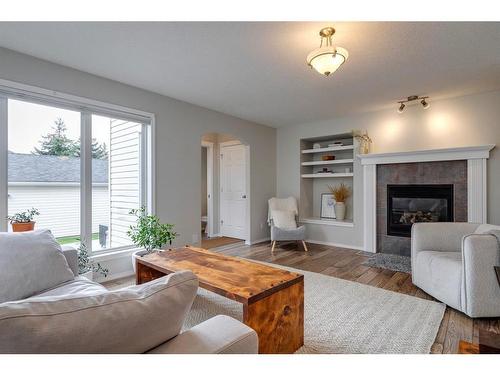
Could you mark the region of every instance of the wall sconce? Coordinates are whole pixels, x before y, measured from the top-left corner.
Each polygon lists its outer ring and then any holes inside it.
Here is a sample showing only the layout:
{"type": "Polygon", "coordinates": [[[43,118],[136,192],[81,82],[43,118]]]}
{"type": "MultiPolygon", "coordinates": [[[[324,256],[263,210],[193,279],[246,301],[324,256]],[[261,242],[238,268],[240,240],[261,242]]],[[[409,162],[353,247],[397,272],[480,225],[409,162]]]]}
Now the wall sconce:
{"type": "Polygon", "coordinates": [[[402,113],[406,107],[405,103],[413,102],[414,101],[419,100],[425,110],[430,107],[430,104],[427,102],[428,96],[423,96],[413,95],[408,97],[406,98],[408,99],[398,101],[397,103],[401,104],[400,105],[398,109],[398,113],[402,113]]]}

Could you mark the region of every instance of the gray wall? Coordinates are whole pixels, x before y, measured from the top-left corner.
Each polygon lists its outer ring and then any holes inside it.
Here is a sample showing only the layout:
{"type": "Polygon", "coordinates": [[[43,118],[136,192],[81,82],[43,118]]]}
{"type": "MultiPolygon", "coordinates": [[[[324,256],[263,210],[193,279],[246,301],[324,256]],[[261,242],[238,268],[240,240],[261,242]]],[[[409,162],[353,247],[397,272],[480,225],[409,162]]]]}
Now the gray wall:
{"type": "Polygon", "coordinates": [[[136,88],[8,50],[0,47],[0,78],[112,103],[155,113],[156,119],[156,210],[162,221],[174,223],[180,235],[176,242],[177,246],[192,242],[193,235],[199,235],[200,231],[201,202],[200,195],[201,173],[201,139],[204,134],[214,132],[234,135],[250,146],[251,190],[251,239],[256,240],[270,236],[266,225],[260,226],[267,220],[267,199],[275,195],[276,185],[276,165],[275,161],[276,129],[247,121],[136,88]]]}
{"type": "MultiPolygon", "coordinates": [[[[299,142],[301,138],[320,136],[347,132],[353,129],[367,129],[374,142],[371,152],[389,152],[490,144],[500,145],[500,92],[486,93],[436,101],[430,99],[431,107],[424,111],[420,105],[408,106],[403,114],[397,114],[396,105],[386,110],[368,113],[278,129],[277,150],[277,194],[283,197],[290,195],[300,198],[299,142]]],[[[313,240],[362,247],[363,241],[362,173],[360,163],[356,162],[354,166],[353,217],[355,228],[346,228],[318,225],[308,225],[308,237],[313,240]]],[[[488,222],[500,225],[500,153],[497,146],[492,152],[488,165],[488,222]]]]}

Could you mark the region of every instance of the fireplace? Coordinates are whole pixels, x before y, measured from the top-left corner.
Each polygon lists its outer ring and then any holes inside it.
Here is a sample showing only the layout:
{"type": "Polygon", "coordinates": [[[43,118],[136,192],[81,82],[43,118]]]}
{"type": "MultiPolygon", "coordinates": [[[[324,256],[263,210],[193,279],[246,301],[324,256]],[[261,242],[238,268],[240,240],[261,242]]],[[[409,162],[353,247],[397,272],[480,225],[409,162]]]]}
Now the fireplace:
{"type": "Polygon", "coordinates": [[[454,189],[453,184],[411,185],[399,185],[387,185],[387,235],[391,236],[410,237],[412,224],[418,222],[454,222],[454,189]]]}

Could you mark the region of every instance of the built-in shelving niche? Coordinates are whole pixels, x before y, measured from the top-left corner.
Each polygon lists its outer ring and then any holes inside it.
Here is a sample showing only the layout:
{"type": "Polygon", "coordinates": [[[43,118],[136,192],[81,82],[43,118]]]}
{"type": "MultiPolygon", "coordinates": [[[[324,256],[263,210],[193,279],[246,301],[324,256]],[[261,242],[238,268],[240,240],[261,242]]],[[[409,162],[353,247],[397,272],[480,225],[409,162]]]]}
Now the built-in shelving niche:
{"type": "Polygon", "coordinates": [[[352,195],[347,203],[347,207],[346,219],[342,221],[331,219],[325,219],[320,217],[321,209],[321,193],[329,193],[328,185],[337,185],[342,182],[349,186],[353,189],[354,163],[356,147],[351,133],[346,133],[334,135],[311,138],[305,138],[300,140],[300,174],[301,178],[300,187],[300,219],[301,223],[339,226],[348,227],[353,225],[353,204],[352,195]],[[322,155],[335,155],[335,160],[326,161],[322,160],[322,155]],[[330,146],[334,141],[343,142],[340,146],[330,146]],[[325,168],[333,173],[317,173],[325,168]],[[313,148],[316,143],[320,144],[320,148],[313,148]]]}

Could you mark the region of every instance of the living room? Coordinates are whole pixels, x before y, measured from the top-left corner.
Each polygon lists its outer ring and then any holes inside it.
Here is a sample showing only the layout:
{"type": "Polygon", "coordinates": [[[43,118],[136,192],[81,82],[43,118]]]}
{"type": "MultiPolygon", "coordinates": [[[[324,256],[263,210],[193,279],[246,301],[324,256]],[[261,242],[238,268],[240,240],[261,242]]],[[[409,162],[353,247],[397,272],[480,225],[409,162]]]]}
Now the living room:
{"type": "MultiPolygon", "coordinates": [[[[337,354],[401,354],[383,357],[388,367],[412,359],[419,367],[431,357],[410,354],[469,354],[500,353],[500,132],[500,24],[492,14],[450,14],[443,3],[429,20],[424,11],[411,20],[395,13],[388,19],[372,6],[370,15],[355,21],[353,4],[327,22],[321,14],[280,18],[243,19],[232,13],[208,16],[203,5],[198,16],[180,13],[177,20],[130,15],[100,19],[88,15],[77,19],[69,13],[40,19],[35,16],[0,22],[0,218],[0,300],[0,354],[122,354],[118,357],[98,356],[103,366],[131,354],[168,354],[161,363],[189,364],[188,354],[213,354],[197,358],[208,363],[218,354],[256,354],[255,372],[269,360],[287,366],[288,354],[305,354],[294,372],[325,360],[333,366],[337,354]]],[[[444,356],[446,365],[460,372],[462,360],[486,367],[488,356],[444,356]]],[[[19,356],[2,355],[16,367],[19,356]]],[[[238,362],[242,356],[216,356],[238,362]]],[[[140,364],[143,357],[134,356],[131,363],[140,364]]],[[[358,360],[350,356],[346,369],[358,360]]],[[[369,356],[364,365],[381,356],[369,356]]]]}

